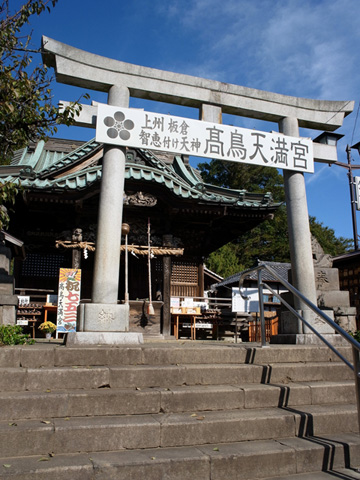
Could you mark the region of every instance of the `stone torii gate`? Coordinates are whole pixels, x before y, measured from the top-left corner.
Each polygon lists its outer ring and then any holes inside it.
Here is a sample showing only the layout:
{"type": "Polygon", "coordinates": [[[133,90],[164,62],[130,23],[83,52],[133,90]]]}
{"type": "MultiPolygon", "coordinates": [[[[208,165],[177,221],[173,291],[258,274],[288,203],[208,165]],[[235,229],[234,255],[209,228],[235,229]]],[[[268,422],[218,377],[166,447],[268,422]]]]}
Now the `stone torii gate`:
{"type": "MultiPolygon", "coordinates": [[[[355,103],[351,101],[327,101],[298,98],[190,76],[130,64],[89,53],[43,36],[42,42],[44,63],[54,68],[58,82],[108,93],[108,104],[128,108],[130,96],[198,108],[200,120],[222,124],[222,113],[247,117],[278,123],[280,132],[288,136],[299,137],[299,127],[321,130],[333,131],[340,127],[345,116],[352,112],[355,103]]],[[[81,318],[82,332],[95,333],[94,343],[113,343],[125,338],[125,341],[142,341],[129,338],[128,327],[129,323],[127,305],[117,305],[117,298],[119,270],[125,162],[125,147],[105,145],[100,196],[97,244],[94,272],[92,303],[82,305],[81,318]]],[[[293,284],[310,300],[316,304],[316,292],[304,176],[302,172],[283,170],[293,279],[293,284]]],[[[336,146],[313,143],[314,160],[333,164],[337,159],[336,146]]],[[[75,124],[92,128],[96,127],[97,106],[84,106],[75,124]]],[[[310,310],[298,303],[296,307],[310,323],[319,326],[319,320],[314,319],[310,310]]],[[[294,334],[309,333],[296,325],[294,334]]],[[[327,333],[327,326],[323,324],[320,328],[321,333],[327,333]]]]}

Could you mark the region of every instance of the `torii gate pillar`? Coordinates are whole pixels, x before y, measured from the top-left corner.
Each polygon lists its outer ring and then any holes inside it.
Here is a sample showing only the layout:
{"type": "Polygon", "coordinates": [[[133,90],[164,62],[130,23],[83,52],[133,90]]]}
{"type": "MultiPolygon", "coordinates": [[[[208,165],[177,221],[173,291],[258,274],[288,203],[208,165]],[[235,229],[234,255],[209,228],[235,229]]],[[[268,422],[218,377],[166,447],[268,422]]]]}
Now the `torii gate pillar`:
{"type": "MultiPolygon", "coordinates": [[[[288,227],[290,252],[292,269],[292,282],[298,290],[313,303],[317,306],[317,299],[311,243],[311,237],[304,176],[302,172],[296,172],[283,170],[288,227]]],[[[333,330],[326,323],[321,320],[304,304],[295,298],[295,308],[311,325],[315,324],[317,330],[321,333],[333,333],[333,330]]],[[[280,333],[287,334],[307,334],[312,333],[301,321],[292,316],[285,322],[286,328],[280,333]]],[[[281,133],[295,137],[299,136],[298,118],[290,117],[286,117],[279,122],[279,129],[281,133]]]]}
{"type": "MultiPolygon", "coordinates": [[[[142,334],[129,332],[129,303],[118,304],[121,234],[125,173],[126,147],[105,145],[103,159],[98,218],[98,224],[92,294],[92,303],[80,304],[80,320],[78,328],[79,332],[69,334],[68,343],[96,344],[101,343],[109,344],[128,343],[142,343],[142,334]]],[[[130,95],[128,88],[116,85],[111,87],[108,94],[108,104],[128,108],[130,95]]]]}

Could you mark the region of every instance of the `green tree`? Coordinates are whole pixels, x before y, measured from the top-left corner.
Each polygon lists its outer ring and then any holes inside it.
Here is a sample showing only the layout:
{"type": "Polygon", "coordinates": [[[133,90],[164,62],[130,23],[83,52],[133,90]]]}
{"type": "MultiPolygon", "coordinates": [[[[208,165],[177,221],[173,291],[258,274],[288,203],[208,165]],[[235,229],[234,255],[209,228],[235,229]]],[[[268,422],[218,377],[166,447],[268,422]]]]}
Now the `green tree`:
{"type": "MultiPolygon", "coordinates": [[[[42,53],[40,49],[34,50],[30,48],[31,34],[24,34],[23,29],[29,24],[30,18],[34,15],[39,15],[55,6],[58,0],[28,0],[16,11],[11,10],[9,0],[0,0],[0,148],[0,165],[6,165],[10,163],[15,151],[26,146],[30,142],[42,139],[46,140],[48,136],[55,133],[59,124],[71,125],[82,106],[76,101],[60,112],[58,105],[54,105],[50,87],[51,81],[46,67],[40,63],[36,66],[32,65],[33,56],[42,53]]],[[[9,223],[8,207],[14,204],[16,195],[22,190],[20,184],[0,183],[0,229],[7,228],[9,223]]]]}
{"type": "Polygon", "coordinates": [[[199,163],[198,167],[205,182],[227,188],[240,189],[244,189],[250,192],[257,193],[265,193],[269,190],[272,194],[274,201],[281,202],[285,200],[284,188],[283,183],[283,178],[277,169],[273,168],[254,165],[225,162],[218,160],[212,160],[208,163],[199,163]]]}
{"type": "Polygon", "coordinates": [[[245,269],[243,264],[240,261],[240,256],[237,251],[238,249],[236,244],[232,243],[228,243],[217,250],[211,253],[206,262],[207,267],[211,270],[215,272],[219,275],[225,278],[229,276],[237,273],[245,269]]]}
{"type": "MultiPolygon", "coordinates": [[[[281,205],[278,209],[272,220],[267,220],[236,240],[222,247],[209,255],[206,261],[207,266],[216,273],[226,277],[257,264],[257,260],[281,262],[290,262],[290,255],[286,209],[285,205],[281,205]]],[[[280,202],[284,201],[283,177],[276,169],[267,167],[255,166],[244,164],[231,164],[217,160],[213,160],[208,163],[203,163],[198,166],[205,182],[236,189],[245,189],[250,192],[263,193],[270,191],[275,201],[280,202]]],[[[335,256],[349,251],[352,245],[352,240],[336,237],[333,230],[318,222],[315,217],[310,217],[310,226],[311,232],[316,238],[326,253],[335,256]]]]}
{"type": "Polygon", "coordinates": [[[312,235],[314,235],[323,249],[325,253],[335,256],[348,252],[353,248],[353,240],[342,237],[336,237],[334,230],[328,227],[324,226],[322,222],[318,222],[314,216],[310,216],[310,228],[312,235]]]}
{"type": "Polygon", "coordinates": [[[58,124],[71,124],[80,107],[77,102],[62,111],[54,104],[50,89],[51,79],[48,75],[47,68],[43,65],[32,66],[33,55],[41,53],[40,49],[36,50],[30,50],[31,34],[25,35],[21,32],[33,15],[38,15],[56,5],[57,0],[28,0],[15,13],[10,9],[9,0],[3,0],[0,4],[0,152],[0,164],[9,164],[15,151],[24,147],[31,141],[46,139],[48,135],[56,132],[58,124]]]}
{"type": "Polygon", "coordinates": [[[5,205],[9,206],[14,205],[16,197],[21,190],[21,188],[18,184],[9,182],[0,183],[0,230],[8,228],[9,224],[9,216],[8,209],[5,205]]]}

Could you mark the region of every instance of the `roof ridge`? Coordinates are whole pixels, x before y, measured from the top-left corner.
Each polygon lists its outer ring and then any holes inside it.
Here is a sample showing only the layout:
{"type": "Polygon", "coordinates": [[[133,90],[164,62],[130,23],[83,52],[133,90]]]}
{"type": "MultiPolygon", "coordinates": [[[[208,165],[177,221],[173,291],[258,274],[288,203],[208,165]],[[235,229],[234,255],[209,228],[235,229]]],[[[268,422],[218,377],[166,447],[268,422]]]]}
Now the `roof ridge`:
{"type": "Polygon", "coordinates": [[[98,142],[94,138],[86,142],[71,152],[70,152],[59,159],[53,164],[49,167],[37,173],[40,176],[45,176],[57,171],[65,167],[74,163],[78,160],[82,158],[90,153],[96,151],[100,147],[102,147],[102,144],[98,142]]]}

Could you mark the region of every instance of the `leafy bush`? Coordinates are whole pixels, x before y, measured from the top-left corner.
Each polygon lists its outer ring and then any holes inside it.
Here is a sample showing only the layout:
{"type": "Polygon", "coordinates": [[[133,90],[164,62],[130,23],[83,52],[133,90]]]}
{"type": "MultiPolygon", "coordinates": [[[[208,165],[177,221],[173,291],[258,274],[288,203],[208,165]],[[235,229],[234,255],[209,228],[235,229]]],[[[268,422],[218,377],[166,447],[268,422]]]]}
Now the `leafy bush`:
{"type": "Polygon", "coordinates": [[[21,325],[8,325],[0,325],[0,345],[7,345],[32,344],[36,342],[32,339],[31,339],[29,334],[24,334],[21,325]]]}
{"type": "Polygon", "coordinates": [[[355,332],[351,332],[353,331],[348,332],[356,341],[360,343],[360,330],[356,330],[355,332]]]}

